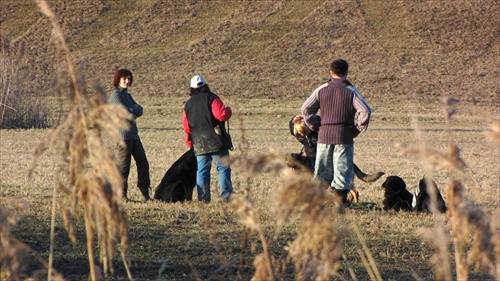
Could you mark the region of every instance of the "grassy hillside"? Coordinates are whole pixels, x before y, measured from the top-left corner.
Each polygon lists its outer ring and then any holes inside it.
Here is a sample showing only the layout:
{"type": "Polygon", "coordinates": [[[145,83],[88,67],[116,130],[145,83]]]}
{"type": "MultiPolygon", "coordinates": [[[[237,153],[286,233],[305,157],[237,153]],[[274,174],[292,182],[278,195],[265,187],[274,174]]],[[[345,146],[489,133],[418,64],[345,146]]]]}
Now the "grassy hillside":
{"type": "MultiPolygon", "coordinates": [[[[395,100],[409,104],[434,102],[444,95],[452,95],[464,101],[483,106],[493,104],[498,105],[500,92],[498,80],[500,76],[500,6],[495,0],[413,1],[186,1],[160,1],[138,0],[102,1],[49,1],[58,17],[77,62],[82,62],[88,79],[111,90],[111,78],[116,68],[127,67],[136,74],[136,86],[134,90],[138,95],[153,97],[160,102],[168,96],[185,96],[189,78],[197,73],[202,73],[216,91],[226,96],[245,98],[265,97],[276,98],[297,96],[304,98],[320,83],[328,77],[327,67],[332,58],[343,57],[351,63],[350,79],[361,91],[367,99],[383,104],[395,100]]],[[[10,48],[27,57],[30,63],[18,72],[23,87],[49,95],[50,81],[61,62],[50,43],[50,24],[39,13],[33,1],[1,1],[2,38],[10,40],[10,48]]]]}

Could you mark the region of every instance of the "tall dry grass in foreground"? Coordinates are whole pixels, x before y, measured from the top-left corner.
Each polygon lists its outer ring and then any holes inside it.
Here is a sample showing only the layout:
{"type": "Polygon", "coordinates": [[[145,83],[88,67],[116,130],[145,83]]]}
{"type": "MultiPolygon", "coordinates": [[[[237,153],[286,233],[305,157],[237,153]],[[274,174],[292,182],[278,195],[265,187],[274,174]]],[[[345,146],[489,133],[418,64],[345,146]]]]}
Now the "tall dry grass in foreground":
{"type": "MultiPolygon", "coordinates": [[[[451,238],[453,244],[456,268],[456,280],[468,280],[470,268],[475,265],[479,268],[488,268],[491,276],[498,280],[500,279],[500,232],[497,218],[493,218],[486,214],[472,202],[468,201],[464,194],[464,188],[460,179],[456,179],[455,176],[461,177],[467,166],[460,155],[460,148],[449,139],[448,144],[448,151],[443,153],[427,148],[423,142],[412,146],[401,144],[397,144],[403,154],[420,156],[425,169],[431,174],[436,169],[448,169],[452,172],[447,187],[447,196],[448,212],[446,213],[450,220],[451,226],[451,232],[446,234],[444,222],[437,212],[437,199],[434,189],[430,193],[433,212],[435,216],[435,227],[433,235],[429,233],[427,237],[435,246],[435,254],[429,262],[435,267],[435,280],[452,280],[452,271],[448,256],[448,245],[451,238]]],[[[456,112],[454,105],[459,101],[451,97],[443,97],[443,110],[447,130],[451,127],[453,117],[456,112]]],[[[484,118],[489,127],[485,134],[494,145],[500,138],[500,122],[491,117],[484,118]]]]}
{"type": "Polygon", "coordinates": [[[119,140],[117,128],[126,128],[131,117],[123,108],[107,104],[104,91],[96,86],[93,93],[88,92],[85,78],[80,70],[76,68],[55,15],[48,5],[46,1],[37,1],[40,10],[52,23],[52,40],[62,58],[55,91],[68,93],[70,102],[68,114],[65,121],[54,129],[52,129],[35,149],[33,165],[30,174],[36,166],[37,160],[47,148],[60,149],[63,164],[56,172],[56,181],[53,192],[53,199],[51,229],[51,238],[48,279],[52,279],[52,260],[56,208],[61,208],[65,226],[72,241],[76,242],[73,220],[82,213],[85,223],[88,260],[90,264],[90,280],[97,280],[113,272],[112,257],[117,246],[130,279],[132,278],[126,259],[128,237],[127,220],[125,212],[121,205],[122,199],[122,179],[114,160],[113,152],[104,141],[103,135],[104,131],[115,141],[119,140]],[[94,240],[96,236],[102,270],[94,261],[94,248],[96,244],[94,240]],[[69,207],[64,201],[70,201],[69,207]],[[69,86],[65,87],[69,80],[69,86]]]}
{"type": "Polygon", "coordinates": [[[0,206],[0,280],[20,280],[20,276],[22,276],[22,271],[24,270],[23,261],[24,257],[30,253],[30,250],[28,246],[14,237],[10,233],[10,225],[15,223],[9,213],[6,207],[0,206]]]}
{"type": "MultiPolygon", "coordinates": [[[[289,257],[294,264],[297,280],[328,280],[335,276],[343,280],[348,279],[337,271],[341,268],[339,262],[343,255],[340,243],[343,236],[342,230],[334,226],[333,217],[341,215],[343,210],[332,203],[334,199],[319,181],[312,179],[310,173],[306,171],[292,171],[286,165],[282,156],[271,152],[250,158],[243,157],[241,158],[235,157],[230,161],[235,169],[250,171],[251,174],[266,172],[274,173],[278,177],[283,176],[282,184],[277,187],[273,193],[271,209],[276,228],[272,237],[266,237],[265,232],[261,224],[258,210],[253,204],[249,194],[236,196],[231,200],[237,211],[239,222],[251,230],[251,234],[256,231],[264,251],[256,256],[254,262],[255,272],[251,280],[279,280],[283,262],[272,256],[268,250],[273,239],[279,237],[282,228],[287,221],[296,220],[300,222],[297,235],[293,241],[289,242],[286,248],[289,257]]],[[[351,270],[351,278],[357,279],[351,270]]]]}
{"type": "MultiPolygon", "coordinates": [[[[247,171],[251,174],[269,172],[282,177],[282,184],[274,190],[271,209],[276,227],[274,237],[278,236],[286,220],[295,219],[300,221],[297,237],[287,245],[288,255],[295,265],[296,279],[301,280],[328,280],[335,277],[345,280],[349,278],[339,273],[339,262],[342,257],[341,239],[346,236],[338,225],[334,226],[332,217],[342,216],[342,209],[331,208],[333,199],[324,188],[320,188],[321,184],[311,178],[311,174],[307,172],[289,170],[283,162],[275,159],[283,159],[282,156],[271,152],[250,158],[244,157],[233,157],[231,163],[234,168],[241,171],[247,171]]],[[[454,178],[455,174],[462,175],[467,166],[460,155],[460,149],[449,140],[447,152],[434,151],[426,147],[422,137],[419,144],[413,145],[396,143],[402,154],[419,156],[425,169],[431,174],[436,169],[450,169],[450,177],[447,189],[448,218],[451,223],[451,230],[447,232],[444,218],[437,210],[437,194],[431,189],[431,208],[435,221],[435,227],[425,235],[435,247],[435,253],[428,262],[434,267],[436,280],[453,280],[453,275],[458,280],[468,280],[470,269],[474,264],[478,268],[488,268],[491,276],[497,280],[500,278],[500,234],[498,221],[483,212],[464,197],[461,181],[454,178]],[[454,274],[449,258],[449,240],[453,243],[456,268],[454,274]]],[[[272,241],[272,237],[266,237],[262,228],[257,208],[253,205],[251,197],[248,193],[233,199],[240,223],[257,234],[262,244],[263,252],[257,255],[254,260],[255,272],[251,280],[280,280],[280,261],[271,256],[268,250],[272,241]]],[[[355,223],[352,221],[350,231],[355,233],[362,246],[358,252],[371,280],[382,280],[376,264],[355,223]]],[[[443,109],[448,130],[451,126],[452,118],[456,111],[453,106],[458,100],[446,96],[443,109]]],[[[500,123],[492,118],[488,118],[489,129],[486,133],[489,139],[495,142],[499,139],[500,123]]],[[[351,279],[358,280],[352,269],[347,268],[351,279]]],[[[419,131],[417,127],[415,131],[419,136],[419,131]]]]}

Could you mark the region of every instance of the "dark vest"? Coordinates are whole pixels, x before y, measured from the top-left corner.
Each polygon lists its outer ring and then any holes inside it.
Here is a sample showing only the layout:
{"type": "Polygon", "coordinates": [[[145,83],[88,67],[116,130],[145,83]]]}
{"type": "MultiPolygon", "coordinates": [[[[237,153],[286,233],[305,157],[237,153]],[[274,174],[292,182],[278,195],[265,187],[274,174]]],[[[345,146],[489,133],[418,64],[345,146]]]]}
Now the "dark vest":
{"type": "Polygon", "coordinates": [[[223,147],[223,145],[219,135],[214,130],[215,126],[219,125],[223,128],[223,124],[214,117],[212,113],[212,103],[217,96],[209,92],[205,93],[200,93],[192,95],[185,105],[185,110],[191,133],[191,138],[193,145],[195,155],[201,155],[220,151],[223,147]]]}
{"type": "Polygon", "coordinates": [[[321,109],[321,125],[319,134],[318,143],[329,144],[352,144],[355,131],[354,122],[356,111],[354,107],[354,92],[347,88],[347,87],[352,85],[346,80],[331,80],[326,87],[320,89],[318,96],[321,109]]]}

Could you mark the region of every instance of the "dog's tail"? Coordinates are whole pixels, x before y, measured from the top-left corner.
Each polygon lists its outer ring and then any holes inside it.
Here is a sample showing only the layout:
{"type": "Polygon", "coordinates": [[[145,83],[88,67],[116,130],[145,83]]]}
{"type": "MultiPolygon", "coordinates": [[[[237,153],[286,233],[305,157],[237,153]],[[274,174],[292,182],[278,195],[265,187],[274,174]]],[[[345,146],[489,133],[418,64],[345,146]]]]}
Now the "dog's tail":
{"type": "Polygon", "coordinates": [[[379,179],[379,178],[385,174],[384,172],[377,172],[373,174],[367,174],[360,170],[358,166],[355,163],[354,166],[354,170],[355,176],[364,182],[368,182],[369,183],[374,182],[379,179]]]}

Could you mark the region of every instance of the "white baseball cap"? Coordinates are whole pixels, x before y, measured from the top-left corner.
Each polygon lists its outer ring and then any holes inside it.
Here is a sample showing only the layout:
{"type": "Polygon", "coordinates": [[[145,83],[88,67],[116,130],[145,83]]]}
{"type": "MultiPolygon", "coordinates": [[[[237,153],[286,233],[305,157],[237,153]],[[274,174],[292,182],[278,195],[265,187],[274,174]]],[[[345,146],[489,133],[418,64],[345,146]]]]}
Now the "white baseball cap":
{"type": "Polygon", "coordinates": [[[192,76],[190,83],[190,87],[193,88],[198,88],[204,86],[206,83],[204,79],[201,75],[197,75],[193,77],[192,76]]]}

